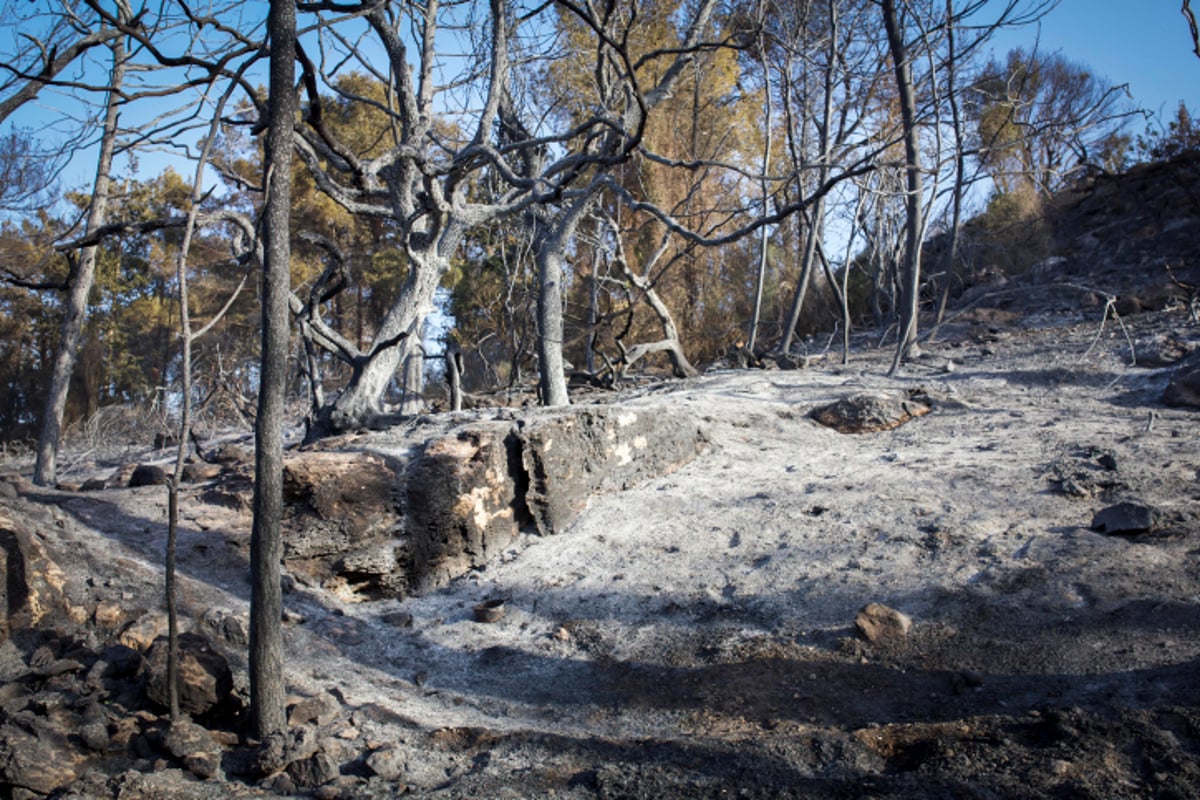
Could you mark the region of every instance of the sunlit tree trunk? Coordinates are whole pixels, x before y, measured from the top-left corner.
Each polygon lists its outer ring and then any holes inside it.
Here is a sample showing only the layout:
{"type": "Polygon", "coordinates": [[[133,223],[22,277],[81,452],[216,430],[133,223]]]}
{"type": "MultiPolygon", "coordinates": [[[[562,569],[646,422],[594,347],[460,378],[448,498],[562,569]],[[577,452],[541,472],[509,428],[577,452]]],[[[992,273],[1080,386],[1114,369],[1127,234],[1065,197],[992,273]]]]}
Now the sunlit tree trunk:
{"type": "MultiPolygon", "coordinates": [[[[57,479],[57,457],[70,382],[77,358],[88,301],[93,286],[99,245],[88,245],[74,258],[75,262],[64,307],[59,345],[51,372],[49,389],[39,437],[33,478],[36,485],[53,485],[57,479]]],[[[105,224],[110,192],[112,166],[118,130],[118,108],[126,66],[126,53],[123,37],[115,37],[110,44],[113,63],[95,179],[86,225],[87,231],[91,232],[105,224]]]]}
{"type": "Polygon", "coordinates": [[[890,372],[894,373],[905,356],[916,355],[919,304],[920,258],[923,208],[920,151],[920,134],[916,119],[916,103],[913,77],[895,0],[882,0],[882,9],[899,97],[906,155],[906,192],[905,201],[906,215],[905,248],[901,270],[901,291],[898,344],[890,372]]]}

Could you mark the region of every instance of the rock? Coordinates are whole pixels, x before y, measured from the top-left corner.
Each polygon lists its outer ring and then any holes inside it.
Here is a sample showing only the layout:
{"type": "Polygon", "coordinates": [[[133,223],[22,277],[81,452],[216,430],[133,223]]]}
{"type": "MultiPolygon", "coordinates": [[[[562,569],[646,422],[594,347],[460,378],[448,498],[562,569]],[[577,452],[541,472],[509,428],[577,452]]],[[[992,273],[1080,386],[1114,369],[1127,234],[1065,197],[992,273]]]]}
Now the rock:
{"type": "Polygon", "coordinates": [[[466,427],[450,435],[430,440],[407,471],[405,495],[406,529],[410,537],[409,576],[413,591],[428,591],[446,584],[452,579],[486,563],[511,543],[529,512],[519,495],[520,443],[510,423],[485,423],[466,427]]]}
{"type": "Polygon", "coordinates": [[[1119,316],[1129,316],[1140,313],[1144,310],[1142,300],[1136,296],[1121,296],[1116,301],[1114,305],[1114,309],[1119,316]]]}
{"type": "Polygon", "coordinates": [[[708,442],[696,421],[686,412],[673,407],[640,408],[599,406],[546,413],[521,426],[522,461],[529,483],[525,502],[541,535],[559,534],[575,521],[593,493],[621,490],[644,480],[669,474],[694,459],[708,442]]]}
{"type": "Polygon", "coordinates": [[[104,478],[92,478],[85,481],[80,487],[80,491],[87,492],[104,490],[109,487],[107,485],[108,481],[104,478]]]}
{"type": "Polygon", "coordinates": [[[1176,368],[1172,378],[1163,395],[1163,402],[1170,406],[1181,407],[1200,408],[1200,351],[1182,360],[1176,368]]]}
{"type": "Polygon", "coordinates": [[[95,752],[103,753],[109,748],[110,740],[107,724],[99,720],[82,723],[79,728],[79,736],[84,745],[95,752]]]}
{"type": "MultiPolygon", "coordinates": [[[[180,710],[193,715],[202,715],[213,710],[227,701],[233,689],[232,672],[224,656],[215,651],[207,638],[196,633],[184,633],[179,635],[179,702],[180,710]]],[[[166,708],[168,704],[167,658],[167,638],[162,636],[155,641],[146,657],[147,695],[151,700],[166,708]]]]}
{"type": "Polygon", "coordinates": [[[399,516],[395,497],[398,481],[398,468],[378,454],[353,452],[305,452],[289,454],[285,459],[283,478],[284,500],[287,506],[284,522],[284,547],[286,559],[302,559],[346,553],[389,534],[397,525],[399,516]]]}
{"type": "Polygon", "coordinates": [[[102,600],[97,605],[93,615],[93,620],[97,626],[107,629],[114,630],[120,627],[124,620],[125,613],[122,606],[112,601],[102,600]]]}
{"type": "Polygon", "coordinates": [[[181,760],[192,754],[211,751],[215,748],[215,743],[206,728],[193,722],[185,720],[180,721],[170,724],[163,740],[164,748],[175,758],[181,760]]]}
{"type": "Polygon", "coordinates": [[[169,480],[169,475],[162,467],[155,465],[139,464],[134,469],[129,479],[128,486],[132,488],[138,487],[166,485],[169,480]]]}
{"type": "Polygon", "coordinates": [[[366,767],[375,775],[387,781],[396,781],[403,777],[405,763],[403,755],[398,749],[391,747],[385,747],[369,754],[365,760],[366,767]]]}
{"type": "Polygon", "coordinates": [[[324,692],[315,696],[302,699],[288,706],[288,726],[297,726],[312,723],[323,728],[332,723],[341,714],[341,704],[330,693],[324,692]]]}
{"type": "Polygon", "coordinates": [[[125,488],[129,486],[132,477],[138,466],[137,464],[126,464],[113,472],[106,481],[106,488],[125,488]]]}
{"type": "Polygon", "coordinates": [[[317,787],[334,781],[340,777],[340,768],[336,761],[330,756],[323,752],[319,752],[305,760],[294,762],[288,766],[287,772],[300,787],[317,787]]]}
{"type": "Polygon", "coordinates": [[[97,664],[102,664],[102,673],[104,677],[121,678],[131,677],[139,671],[142,665],[143,659],[140,652],[121,644],[112,644],[104,648],[101,652],[97,664]]]}
{"type": "Polygon", "coordinates": [[[0,507],[0,641],[5,641],[13,633],[40,625],[54,615],[65,615],[69,605],[64,595],[66,576],[52,559],[34,534],[34,528],[23,518],[0,507]]]}
{"type": "Polygon", "coordinates": [[[399,628],[412,628],[414,623],[413,617],[411,613],[403,611],[393,611],[379,615],[379,621],[384,624],[399,628]]]}
{"type": "Polygon", "coordinates": [[[155,611],[144,614],[124,629],[118,637],[119,643],[134,650],[144,652],[161,636],[166,635],[168,628],[168,620],[165,613],[155,611]]]}
{"type": "Polygon", "coordinates": [[[880,393],[860,393],[815,409],[811,415],[821,424],[845,434],[879,432],[893,429],[913,419],[929,413],[931,409],[930,405],[920,399],[880,393]]]}
{"type": "Polygon", "coordinates": [[[190,463],[185,465],[182,472],[182,481],[189,483],[199,483],[215,479],[220,476],[223,468],[218,464],[211,464],[201,462],[197,463],[190,463]]]}
{"type": "Polygon", "coordinates": [[[15,485],[11,482],[7,480],[0,480],[0,498],[11,500],[15,500],[19,497],[19,493],[15,485]]]}
{"type": "Polygon", "coordinates": [[[1094,531],[1112,534],[1131,534],[1145,532],[1153,528],[1156,515],[1152,508],[1134,502],[1122,502],[1102,509],[1094,515],[1090,527],[1094,531]]]}
{"type": "Polygon", "coordinates": [[[860,610],[855,620],[855,625],[860,634],[871,643],[898,642],[906,639],[912,625],[912,619],[901,612],[880,603],[871,603],[860,610]]]}
{"type": "Polygon", "coordinates": [[[217,464],[226,466],[251,464],[252,459],[248,451],[236,444],[228,443],[219,447],[211,456],[211,460],[217,464]]]}
{"type": "Polygon", "coordinates": [[[62,746],[67,740],[65,733],[38,728],[38,736],[9,723],[0,727],[0,785],[5,787],[16,797],[16,790],[21,789],[37,795],[48,795],[76,779],[78,768],[84,756],[62,746]]]}
{"type": "Polygon", "coordinates": [[[224,640],[232,645],[239,646],[247,645],[249,641],[249,624],[246,615],[222,608],[209,608],[201,616],[201,625],[211,634],[224,640]]]}
{"type": "Polygon", "coordinates": [[[183,759],[184,767],[195,776],[205,780],[217,779],[222,777],[221,764],[222,755],[220,751],[210,751],[190,755],[183,759]]]}

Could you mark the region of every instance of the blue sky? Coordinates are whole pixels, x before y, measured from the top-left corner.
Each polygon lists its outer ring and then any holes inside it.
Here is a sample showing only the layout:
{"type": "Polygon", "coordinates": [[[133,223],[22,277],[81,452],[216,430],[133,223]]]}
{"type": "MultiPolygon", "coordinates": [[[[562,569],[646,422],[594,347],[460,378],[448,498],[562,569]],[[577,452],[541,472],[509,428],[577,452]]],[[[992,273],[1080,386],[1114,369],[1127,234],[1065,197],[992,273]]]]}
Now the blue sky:
{"type": "MultiPolygon", "coordinates": [[[[1196,56],[1179,0],[1063,0],[1042,22],[1040,28],[1040,48],[1052,52],[1060,52],[1070,60],[1086,64],[1114,84],[1128,84],[1136,104],[1169,119],[1173,117],[1178,104],[1182,99],[1192,111],[1200,108],[1200,57],[1196,56]]],[[[1033,28],[1004,33],[996,48],[998,55],[1017,45],[1031,45],[1038,33],[1033,28]]],[[[1192,4],[1200,13],[1200,3],[1192,4]]]]}

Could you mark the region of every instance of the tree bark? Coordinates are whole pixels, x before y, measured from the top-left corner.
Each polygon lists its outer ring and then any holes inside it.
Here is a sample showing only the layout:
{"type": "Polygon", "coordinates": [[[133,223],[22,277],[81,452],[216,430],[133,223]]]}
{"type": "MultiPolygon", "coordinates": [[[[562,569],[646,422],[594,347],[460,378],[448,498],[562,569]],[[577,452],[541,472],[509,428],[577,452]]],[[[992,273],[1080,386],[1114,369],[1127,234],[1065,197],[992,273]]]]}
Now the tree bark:
{"type": "Polygon", "coordinates": [[[282,591],[280,582],[282,494],[282,435],[287,366],[290,278],[290,229],[292,138],[297,105],[294,83],[296,13],[293,0],[271,0],[268,21],[270,43],[269,124],[267,135],[267,198],[263,226],[264,249],[261,374],[256,433],[256,473],[251,554],[250,682],[252,730],[259,740],[286,729],[282,642],[282,591]]]}
{"type": "MultiPolygon", "coordinates": [[[[565,267],[565,243],[573,233],[582,208],[577,213],[567,212],[566,216],[539,232],[536,245],[536,262],[538,267],[539,287],[537,307],[538,323],[539,393],[541,404],[545,406],[564,406],[570,403],[566,381],[562,348],[564,337],[562,284],[565,267]]],[[[580,201],[580,205],[585,205],[587,201],[580,201]]]]}
{"type": "Polygon", "coordinates": [[[920,259],[922,224],[922,184],[920,154],[920,134],[916,119],[916,103],[912,72],[896,6],[895,0],[882,0],[882,9],[899,97],[906,156],[906,214],[905,251],[903,256],[900,313],[897,349],[889,374],[894,373],[905,356],[916,355],[919,304],[920,259]]]}
{"type": "MultiPolygon", "coordinates": [[[[50,385],[39,438],[33,479],[35,484],[45,486],[54,484],[57,479],[57,457],[70,381],[75,366],[90,294],[94,283],[99,245],[88,245],[79,253],[65,302],[59,346],[51,372],[50,385]]],[[[126,54],[123,37],[115,37],[111,44],[113,63],[93,193],[89,207],[86,229],[90,233],[105,224],[111,184],[110,178],[117,135],[118,109],[125,70],[126,54]]]]}

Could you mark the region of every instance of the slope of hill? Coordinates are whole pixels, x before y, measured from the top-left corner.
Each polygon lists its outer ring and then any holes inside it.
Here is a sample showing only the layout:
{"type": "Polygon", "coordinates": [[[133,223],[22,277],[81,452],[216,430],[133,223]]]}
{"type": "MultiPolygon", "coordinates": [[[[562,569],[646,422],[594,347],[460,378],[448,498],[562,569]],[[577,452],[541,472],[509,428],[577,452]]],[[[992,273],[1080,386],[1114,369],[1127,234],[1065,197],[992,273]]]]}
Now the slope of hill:
{"type": "MultiPolygon", "coordinates": [[[[238,705],[244,694],[247,517],[234,496],[209,482],[188,487],[181,544],[182,602],[191,627],[232,665],[233,698],[197,717],[204,726],[171,728],[149,696],[155,659],[144,650],[158,631],[165,492],[159,487],[37,491],[17,474],[0,494],[0,544],[5,555],[7,620],[0,655],[0,771],[12,797],[195,797],[305,794],[320,797],[565,797],[569,798],[824,797],[1198,797],[1200,787],[1200,410],[1163,403],[1168,384],[1194,366],[1200,331],[1195,315],[1195,180],[1153,167],[1099,183],[1060,213],[1055,258],[1026,273],[972,288],[921,356],[886,378],[890,354],[862,347],[844,367],[827,358],[799,371],[723,371],[609,398],[638,414],[688,415],[704,430],[705,450],[673,471],[591,499],[573,524],[554,537],[524,532],[487,563],[422,596],[363,599],[318,570],[292,570],[285,625],[293,736],[264,748],[238,738],[238,705]],[[862,394],[891,400],[913,417],[896,426],[851,435],[823,426],[812,411],[862,394]],[[485,600],[504,601],[498,621],[478,622],[472,609],[485,600]]],[[[511,411],[483,410],[346,438],[340,449],[402,460],[410,446],[463,423],[513,418],[511,411]]]]}

